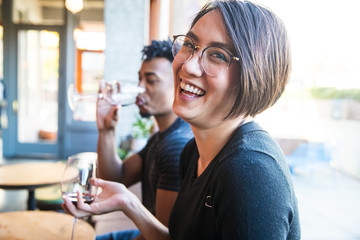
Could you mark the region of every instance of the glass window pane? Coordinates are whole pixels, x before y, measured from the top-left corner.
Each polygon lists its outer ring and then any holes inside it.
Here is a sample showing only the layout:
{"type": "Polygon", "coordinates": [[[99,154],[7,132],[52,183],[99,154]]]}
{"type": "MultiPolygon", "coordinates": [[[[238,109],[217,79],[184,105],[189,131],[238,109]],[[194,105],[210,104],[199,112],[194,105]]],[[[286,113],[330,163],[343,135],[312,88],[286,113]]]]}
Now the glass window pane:
{"type": "MultiPolygon", "coordinates": [[[[3,21],[2,14],[0,14],[0,80],[3,80],[3,27],[2,25],[3,21]]],[[[0,0],[0,13],[2,13],[2,0],[0,0]]],[[[1,91],[0,94],[2,93],[1,91]]],[[[1,95],[0,97],[1,99],[1,95]]]]}
{"type": "MultiPolygon", "coordinates": [[[[3,27],[4,26],[0,25],[0,80],[3,80],[3,27]]],[[[1,11],[1,7],[0,9],[1,11]]],[[[0,20],[1,22],[1,18],[0,20]]]]}
{"type": "Polygon", "coordinates": [[[82,93],[89,93],[93,94],[98,92],[100,81],[102,80],[103,76],[105,57],[102,51],[80,51],[77,53],[81,54],[81,60],[82,58],[81,67],[82,76],[81,81],[81,87],[82,93]]]}
{"type": "Polygon", "coordinates": [[[14,23],[18,24],[53,25],[64,25],[64,11],[65,5],[63,0],[53,0],[49,1],[39,0],[14,0],[13,11],[12,17],[14,23]]]}
{"type": "Polygon", "coordinates": [[[76,45],[76,55],[73,56],[76,58],[76,81],[75,83],[77,92],[83,95],[87,95],[86,100],[79,100],[73,114],[73,119],[79,121],[96,121],[96,98],[89,98],[89,96],[95,96],[98,92],[100,81],[102,80],[104,72],[105,56],[104,52],[105,48],[105,30],[103,17],[104,9],[104,1],[86,1],[82,10],[75,15],[78,17],[78,24],[74,32],[74,38],[76,45]]]}
{"type": "Polygon", "coordinates": [[[58,121],[58,89],[59,67],[59,33],[42,30],[21,30],[18,34],[18,119],[18,141],[20,142],[56,141],[58,121]]]}
{"type": "MultiPolygon", "coordinates": [[[[3,34],[2,17],[0,13],[0,129],[4,129],[8,127],[8,122],[6,110],[7,105],[6,96],[6,89],[3,79],[3,34]]],[[[0,12],[2,12],[2,1],[0,0],[0,12]]]]}

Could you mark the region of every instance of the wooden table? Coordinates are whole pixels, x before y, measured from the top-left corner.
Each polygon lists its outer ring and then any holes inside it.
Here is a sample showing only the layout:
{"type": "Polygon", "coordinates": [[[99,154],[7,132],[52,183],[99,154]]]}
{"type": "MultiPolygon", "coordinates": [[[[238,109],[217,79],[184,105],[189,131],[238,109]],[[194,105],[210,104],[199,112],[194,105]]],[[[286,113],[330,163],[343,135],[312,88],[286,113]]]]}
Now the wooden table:
{"type": "Polygon", "coordinates": [[[9,164],[0,166],[0,188],[13,190],[20,189],[27,189],[29,193],[27,205],[28,210],[33,210],[36,208],[35,193],[36,188],[59,184],[61,180],[65,168],[65,164],[61,162],[45,162],[35,161],[37,162],[32,162],[9,164]]]}
{"type": "MultiPolygon", "coordinates": [[[[70,240],[72,231],[73,217],[67,214],[50,211],[18,211],[14,212],[10,212],[0,213],[0,239],[13,240],[70,240]]],[[[94,228],[84,220],[78,219],[75,227],[74,240],[85,240],[95,239],[96,234],[94,228]]]]}

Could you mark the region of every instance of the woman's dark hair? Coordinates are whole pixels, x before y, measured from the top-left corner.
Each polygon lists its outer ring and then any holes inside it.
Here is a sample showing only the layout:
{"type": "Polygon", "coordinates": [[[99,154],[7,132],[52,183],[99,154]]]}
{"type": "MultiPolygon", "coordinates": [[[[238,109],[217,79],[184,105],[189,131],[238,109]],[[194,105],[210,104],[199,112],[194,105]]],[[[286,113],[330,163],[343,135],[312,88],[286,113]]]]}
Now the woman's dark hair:
{"type": "Polygon", "coordinates": [[[168,40],[159,41],[153,40],[150,45],[144,47],[142,51],[142,60],[144,61],[151,60],[157,57],[163,57],[167,59],[171,62],[173,62],[172,45],[172,43],[170,39],[168,40]]]}
{"type": "Polygon", "coordinates": [[[242,116],[254,116],[271,106],[276,102],[283,92],[291,71],[291,56],[287,32],[283,23],[276,15],[269,10],[265,8],[247,1],[230,0],[224,1],[218,1],[208,2],[196,16],[191,24],[191,28],[196,24],[199,19],[209,12],[215,10],[219,12],[223,18],[228,34],[234,46],[236,53],[235,55],[241,59],[238,63],[234,62],[231,64],[239,64],[240,70],[240,75],[238,79],[238,94],[232,107],[226,118],[242,116]]]}

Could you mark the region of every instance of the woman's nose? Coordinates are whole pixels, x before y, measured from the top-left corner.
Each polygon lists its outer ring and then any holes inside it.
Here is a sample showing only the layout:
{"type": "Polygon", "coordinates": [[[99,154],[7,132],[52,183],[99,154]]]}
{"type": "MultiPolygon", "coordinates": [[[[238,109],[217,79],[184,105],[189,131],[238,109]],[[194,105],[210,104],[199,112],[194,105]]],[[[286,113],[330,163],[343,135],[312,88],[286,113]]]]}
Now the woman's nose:
{"type": "Polygon", "coordinates": [[[195,51],[191,58],[188,61],[184,63],[183,62],[182,69],[185,71],[189,74],[199,77],[201,77],[204,72],[201,61],[201,51],[195,51]]]}

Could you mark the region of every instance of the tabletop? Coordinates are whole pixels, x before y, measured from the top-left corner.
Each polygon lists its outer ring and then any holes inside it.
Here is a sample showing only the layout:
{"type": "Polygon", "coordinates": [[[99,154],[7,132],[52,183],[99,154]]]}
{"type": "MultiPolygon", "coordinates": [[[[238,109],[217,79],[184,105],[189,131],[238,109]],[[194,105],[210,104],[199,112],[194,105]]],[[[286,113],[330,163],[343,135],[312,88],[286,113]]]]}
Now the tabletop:
{"type": "Polygon", "coordinates": [[[21,162],[8,164],[0,166],[0,188],[5,189],[13,190],[22,189],[28,189],[28,193],[27,210],[34,210],[36,207],[35,194],[34,192],[36,188],[60,184],[65,168],[65,163],[61,162],[39,161],[33,161],[29,162],[21,162]]]}
{"type": "MultiPolygon", "coordinates": [[[[0,239],[15,240],[40,240],[38,239],[47,240],[69,240],[71,236],[73,220],[72,216],[68,214],[51,211],[18,211],[14,212],[10,212],[0,213],[0,239]]],[[[94,228],[84,220],[78,219],[75,229],[74,240],[83,240],[95,239],[96,234],[94,228]]]]}
{"type": "Polygon", "coordinates": [[[65,164],[61,162],[44,162],[36,161],[32,162],[9,164],[0,166],[0,188],[7,189],[28,189],[40,187],[47,186],[59,183],[64,172],[65,164]]]}

